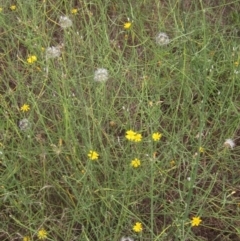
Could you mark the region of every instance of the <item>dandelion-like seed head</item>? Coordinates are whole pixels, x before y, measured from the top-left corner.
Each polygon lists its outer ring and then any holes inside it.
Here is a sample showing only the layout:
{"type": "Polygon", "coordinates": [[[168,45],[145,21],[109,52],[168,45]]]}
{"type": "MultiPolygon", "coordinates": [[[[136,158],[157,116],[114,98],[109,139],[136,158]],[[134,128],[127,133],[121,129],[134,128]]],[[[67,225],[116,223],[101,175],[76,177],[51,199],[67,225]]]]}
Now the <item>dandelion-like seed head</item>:
{"type": "Polygon", "coordinates": [[[225,140],[224,145],[225,147],[233,149],[236,145],[234,141],[231,139],[226,139],[226,142],[225,140]]]}
{"type": "Polygon", "coordinates": [[[58,45],[57,47],[51,46],[53,47],[48,47],[46,50],[46,58],[48,59],[52,58],[56,58],[60,56],[61,54],[61,49],[58,45]]]}
{"type": "Polygon", "coordinates": [[[25,118],[19,121],[19,128],[23,131],[29,130],[31,128],[31,124],[28,119],[25,118]]]}
{"type": "Polygon", "coordinates": [[[140,222],[136,222],[134,226],[133,227],[133,231],[138,233],[141,232],[142,232],[143,228],[142,229],[142,224],[140,222]]]}
{"type": "Polygon", "coordinates": [[[134,241],[134,239],[129,237],[123,237],[125,236],[121,237],[120,241],[134,241]]]}
{"type": "Polygon", "coordinates": [[[97,82],[105,82],[107,81],[109,76],[108,75],[108,70],[104,68],[99,68],[95,71],[94,76],[94,80],[97,82]]]}
{"type": "Polygon", "coordinates": [[[59,25],[64,29],[65,29],[72,26],[72,21],[69,17],[65,16],[60,16],[59,25]]]}
{"type": "Polygon", "coordinates": [[[46,230],[42,228],[42,229],[39,230],[37,234],[38,238],[41,240],[43,240],[47,238],[47,231],[46,230]]]}
{"type": "Polygon", "coordinates": [[[156,37],[156,43],[161,46],[163,46],[169,44],[170,40],[167,34],[163,32],[159,32],[156,37]]]}

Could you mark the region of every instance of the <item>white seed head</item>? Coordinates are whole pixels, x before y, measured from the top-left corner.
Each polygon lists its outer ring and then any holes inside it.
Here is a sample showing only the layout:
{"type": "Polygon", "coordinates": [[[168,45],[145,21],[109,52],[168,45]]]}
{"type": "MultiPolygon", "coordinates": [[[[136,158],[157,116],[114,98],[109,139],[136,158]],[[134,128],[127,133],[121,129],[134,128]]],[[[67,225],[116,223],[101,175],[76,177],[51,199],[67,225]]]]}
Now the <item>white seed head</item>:
{"type": "Polygon", "coordinates": [[[69,17],[65,16],[60,16],[59,25],[64,29],[72,26],[72,21],[69,17]]]}
{"type": "Polygon", "coordinates": [[[103,68],[99,68],[95,71],[94,76],[94,80],[98,82],[106,82],[108,79],[108,70],[103,68]]]}
{"type": "Polygon", "coordinates": [[[46,58],[48,59],[52,58],[56,58],[60,56],[61,55],[61,51],[60,47],[56,47],[52,46],[53,47],[48,47],[46,50],[46,58]]]}
{"type": "Polygon", "coordinates": [[[23,131],[29,130],[31,128],[31,124],[28,119],[25,118],[19,121],[19,128],[23,131]]]}
{"type": "Polygon", "coordinates": [[[122,241],[133,241],[135,240],[129,237],[123,237],[119,240],[122,241]]]}
{"type": "Polygon", "coordinates": [[[156,37],[156,43],[161,46],[163,46],[169,44],[170,40],[167,34],[163,32],[159,32],[156,37]]]}
{"type": "Polygon", "coordinates": [[[226,139],[226,142],[225,140],[224,145],[225,147],[233,149],[234,148],[236,144],[235,143],[232,139],[226,139]]]}

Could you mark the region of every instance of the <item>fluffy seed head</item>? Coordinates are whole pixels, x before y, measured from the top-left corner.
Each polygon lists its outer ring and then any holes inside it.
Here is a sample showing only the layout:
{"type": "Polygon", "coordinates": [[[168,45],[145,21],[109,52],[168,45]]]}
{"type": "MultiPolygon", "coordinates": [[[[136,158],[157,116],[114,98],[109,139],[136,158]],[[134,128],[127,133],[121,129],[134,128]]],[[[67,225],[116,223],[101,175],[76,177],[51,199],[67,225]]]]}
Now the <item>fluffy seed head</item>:
{"type": "Polygon", "coordinates": [[[129,237],[121,237],[120,241],[134,241],[134,239],[129,237]]]}
{"type": "Polygon", "coordinates": [[[48,47],[46,50],[46,58],[48,59],[52,58],[56,58],[60,56],[61,54],[61,50],[59,46],[56,47],[52,46],[53,47],[48,47]]]}
{"type": "Polygon", "coordinates": [[[234,148],[236,144],[235,143],[232,139],[226,139],[226,142],[225,140],[224,145],[225,147],[233,149],[234,148]]]}
{"type": "Polygon", "coordinates": [[[59,25],[64,29],[72,26],[72,22],[70,18],[66,16],[60,16],[59,25]]]}
{"type": "Polygon", "coordinates": [[[108,70],[103,68],[99,68],[95,71],[94,76],[94,80],[98,82],[106,82],[108,79],[108,70]]]}
{"type": "Polygon", "coordinates": [[[170,40],[167,34],[163,32],[159,32],[156,37],[156,43],[161,46],[163,46],[169,44],[170,40]]]}
{"type": "Polygon", "coordinates": [[[31,128],[31,124],[28,119],[25,118],[19,121],[19,128],[23,131],[29,130],[31,128]]]}

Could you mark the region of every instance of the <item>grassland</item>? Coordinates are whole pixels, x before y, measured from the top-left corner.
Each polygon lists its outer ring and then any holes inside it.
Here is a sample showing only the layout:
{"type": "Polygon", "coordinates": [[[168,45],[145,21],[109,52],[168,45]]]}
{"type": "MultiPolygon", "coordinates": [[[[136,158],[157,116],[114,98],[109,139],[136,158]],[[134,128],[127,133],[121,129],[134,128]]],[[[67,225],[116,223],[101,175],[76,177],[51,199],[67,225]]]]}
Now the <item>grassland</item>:
{"type": "Polygon", "coordinates": [[[118,240],[128,237],[138,241],[214,241],[240,240],[240,173],[239,168],[240,94],[240,0],[201,0],[197,1],[159,0],[125,1],[107,0],[68,0],[18,0],[14,1],[0,1],[0,148],[0,241],[26,241],[42,239],[56,241],[83,241],[118,240]],[[156,44],[156,37],[159,32],[166,33],[171,41],[165,45],[156,44]],[[126,132],[130,130],[137,132],[141,138],[137,141],[126,139],[126,132]],[[71,26],[63,28],[60,21],[61,16],[67,16],[72,22],[71,26]],[[96,72],[100,68],[105,69],[105,81],[97,81],[96,72]],[[191,221],[194,216],[202,220],[198,226],[193,226],[191,221]],[[226,139],[232,139],[236,145],[233,149],[225,143],[226,139]],[[135,167],[130,164],[136,157],[140,162],[140,166],[135,167]],[[142,230],[132,230],[137,221],[142,225],[142,230]],[[163,136],[157,141],[152,139],[153,132],[163,136]],[[55,47],[56,56],[52,56],[49,47],[55,47]],[[131,26],[125,30],[124,24],[130,22],[131,26]],[[95,161],[90,151],[96,152],[95,161]]]}

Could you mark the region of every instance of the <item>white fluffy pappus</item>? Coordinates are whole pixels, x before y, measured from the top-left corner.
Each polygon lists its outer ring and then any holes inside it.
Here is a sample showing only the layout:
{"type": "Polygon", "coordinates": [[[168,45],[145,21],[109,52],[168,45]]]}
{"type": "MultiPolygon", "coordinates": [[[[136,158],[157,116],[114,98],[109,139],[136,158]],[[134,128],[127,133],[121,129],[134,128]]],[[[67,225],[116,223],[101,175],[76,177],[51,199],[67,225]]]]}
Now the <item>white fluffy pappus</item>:
{"type": "Polygon", "coordinates": [[[48,47],[46,50],[46,57],[47,59],[60,57],[61,53],[61,47],[59,46],[56,47],[52,46],[53,47],[48,47]]]}
{"type": "Polygon", "coordinates": [[[156,37],[155,39],[157,44],[161,46],[162,46],[166,45],[170,43],[170,40],[167,34],[163,32],[159,32],[156,37]]]}
{"type": "Polygon", "coordinates": [[[65,16],[60,16],[59,25],[64,29],[72,26],[72,21],[69,17],[65,16]]]}
{"type": "Polygon", "coordinates": [[[235,142],[231,139],[226,139],[224,143],[224,146],[232,149],[236,146],[235,142]]]}
{"type": "Polygon", "coordinates": [[[122,241],[133,241],[135,240],[129,237],[123,237],[119,240],[122,241]]]}
{"type": "Polygon", "coordinates": [[[108,70],[104,68],[98,68],[94,73],[94,80],[97,82],[105,82],[107,81],[109,76],[108,74],[108,70]]]}

